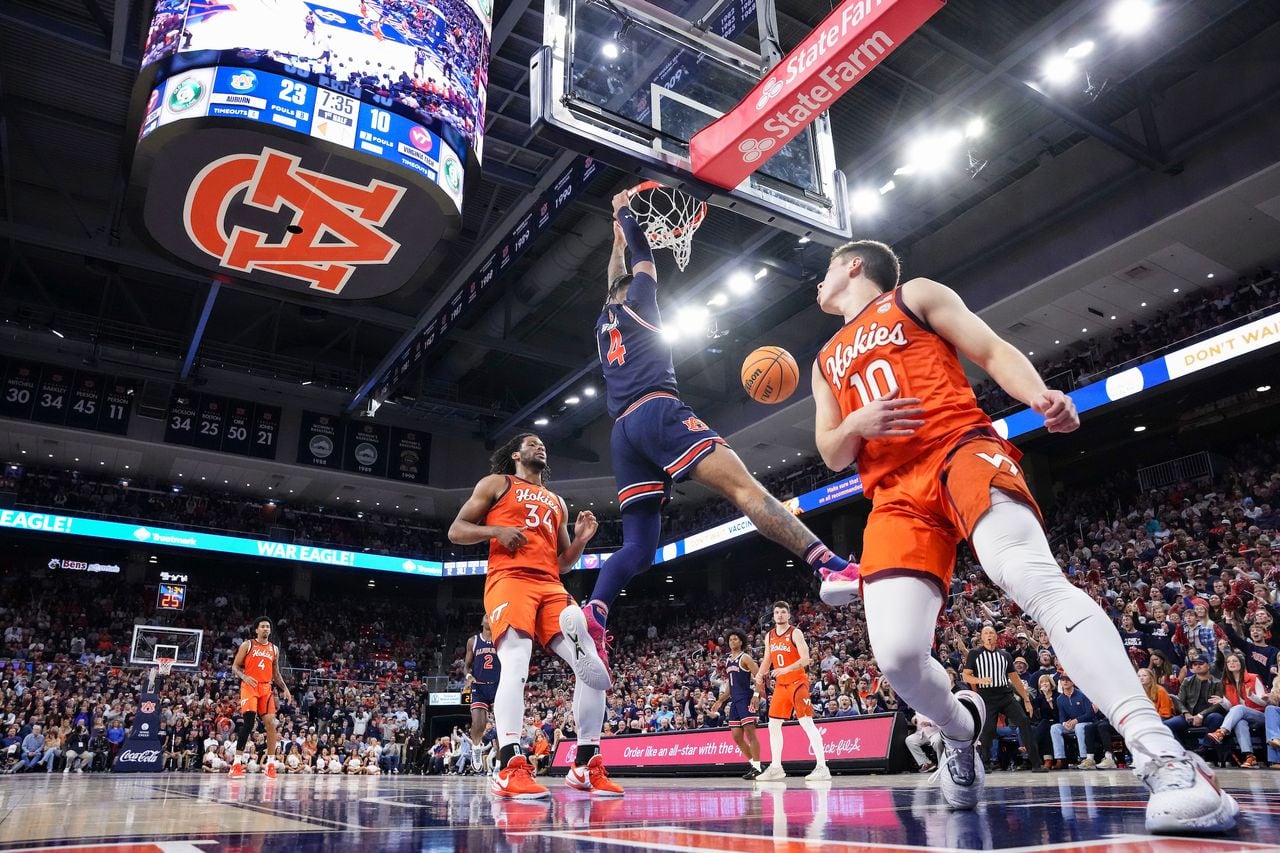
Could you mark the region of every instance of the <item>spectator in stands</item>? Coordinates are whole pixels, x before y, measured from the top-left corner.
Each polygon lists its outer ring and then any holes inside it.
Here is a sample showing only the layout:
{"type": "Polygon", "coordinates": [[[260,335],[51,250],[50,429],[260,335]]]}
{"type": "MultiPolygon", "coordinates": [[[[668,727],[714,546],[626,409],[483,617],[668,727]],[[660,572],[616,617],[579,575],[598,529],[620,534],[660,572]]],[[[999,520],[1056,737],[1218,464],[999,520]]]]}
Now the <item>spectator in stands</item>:
{"type": "Polygon", "coordinates": [[[23,738],[18,759],[7,772],[12,774],[32,769],[39,763],[44,753],[45,738],[42,732],[44,728],[39,724],[34,724],[28,734],[23,738]]]}
{"type": "Polygon", "coordinates": [[[1216,744],[1222,744],[1228,734],[1234,734],[1243,758],[1241,766],[1247,768],[1257,767],[1257,760],[1253,753],[1253,744],[1250,726],[1264,723],[1264,709],[1266,705],[1266,694],[1262,683],[1255,674],[1246,670],[1243,657],[1236,653],[1230,653],[1225,658],[1224,695],[1217,697],[1222,705],[1228,709],[1226,715],[1218,727],[1207,734],[1206,739],[1216,744]]]}
{"type": "Polygon", "coordinates": [[[1144,691],[1155,707],[1161,718],[1166,721],[1177,716],[1173,701],[1168,692],[1158,681],[1150,668],[1140,668],[1137,674],[1144,691]]]}
{"type": "Polygon", "coordinates": [[[1049,728],[1053,749],[1054,769],[1062,769],[1067,766],[1065,736],[1071,734],[1076,737],[1080,766],[1084,768],[1094,767],[1087,745],[1088,732],[1095,722],[1095,709],[1087,697],[1074,686],[1074,682],[1066,672],[1059,676],[1059,692],[1056,698],[1057,721],[1049,728]]]}
{"type": "Polygon", "coordinates": [[[929,746],[932,750],[935,757],[941,755],[942,741],[941,729],[931,720],[921,714],[916,713],[914,719],[915,731],[907,736],[906,743],[909,751],[916,762],[920,772],[930,772],[936,768],[936,764],[924,751],[924,746],[929,746]]]}
{"type": "Polygon", "coordinates": [[[1206,727],[1211,731],[1220,728],[1226,709],[1221,703],[1224,690],[1222,681],[1212,676],[1208,659],[1202,655],[1191,657],[1189,661],[1192,675],[1180,684],[1178,697],[1183,713],[1181,719],[1174,717],[1164,721],[1180,739],[1192,728],[1206,727]]]}
{"type": "Polygon", "coordinates": [[[1264,713],[1265,723],[1265,736],[1267,740],[1267,748],[1268,764],[1271,769],[1280,769],[1280,676],[1276,676],[1273,682],[1271,690],[1267,698],[1267,706],[1264,713]]]}
{"type": "Polygon", "coordinates": [[[62,754],[62,741],[57,730],[52,728],[44,741],[44,751],[39,762],[45,767],[45,773],[53,773],[55,764],[62,754]]]}

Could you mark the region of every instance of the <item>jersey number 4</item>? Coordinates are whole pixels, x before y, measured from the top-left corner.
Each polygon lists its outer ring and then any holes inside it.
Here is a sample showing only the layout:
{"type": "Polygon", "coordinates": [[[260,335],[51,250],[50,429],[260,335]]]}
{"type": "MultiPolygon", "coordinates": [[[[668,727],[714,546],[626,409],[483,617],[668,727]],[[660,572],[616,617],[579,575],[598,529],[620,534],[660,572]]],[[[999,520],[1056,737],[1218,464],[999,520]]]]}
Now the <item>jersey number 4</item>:
{"type": "Polygon", "coordinates": [[[623,345],[621,332],[615,327],[608,330],[610,341],[610,345],[606,357],[608,363],[612,364],[621,365],[625,363],[626,347],[623,345]]]}

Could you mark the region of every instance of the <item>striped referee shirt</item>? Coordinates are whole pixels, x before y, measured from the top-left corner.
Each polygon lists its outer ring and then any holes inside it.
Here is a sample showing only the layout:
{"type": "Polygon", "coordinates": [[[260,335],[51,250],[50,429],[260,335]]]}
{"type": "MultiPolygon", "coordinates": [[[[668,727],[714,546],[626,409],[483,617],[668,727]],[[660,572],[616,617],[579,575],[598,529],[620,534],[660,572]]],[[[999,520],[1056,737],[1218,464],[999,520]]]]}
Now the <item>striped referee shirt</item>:
{"type": "Polygon", "coordinates": [[[1001,649],[989,650],[981,646],[970,650],[964,668],[973,672],[974,677],[980,680],[990,679],[990,683],[978,687],[979,690],[1000,688],[1010,689],[1009,675],[1015,672],[1011,657],[1001,649]]]}

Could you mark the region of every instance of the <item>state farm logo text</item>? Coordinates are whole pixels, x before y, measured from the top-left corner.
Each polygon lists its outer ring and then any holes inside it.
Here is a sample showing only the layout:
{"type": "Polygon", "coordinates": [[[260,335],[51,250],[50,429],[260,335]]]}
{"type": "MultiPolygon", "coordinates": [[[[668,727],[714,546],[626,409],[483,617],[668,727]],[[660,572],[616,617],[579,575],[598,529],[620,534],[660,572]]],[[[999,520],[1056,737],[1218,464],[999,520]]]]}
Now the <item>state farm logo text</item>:
{"type": "Polygon", "coordinates": [[[274,149],[264,147],[260,154],[234,154],[213,161],[199,172],[188,189],[183,209],[184,225],[191,241],[227,269],[248,273],[262,271],[305,281],[311,289],[334,295],[341,293],[359,266],[388,264],[402,245],[382,231],[404,194],[406,189],[373,178],[364,186],[301,168],[299,158],[274,149]],[[282,239],[274,242],[267,234],[237,225],[227,232],[227,217],[233,203],[274,212],[287,208],[295,214],[282,239]]]}

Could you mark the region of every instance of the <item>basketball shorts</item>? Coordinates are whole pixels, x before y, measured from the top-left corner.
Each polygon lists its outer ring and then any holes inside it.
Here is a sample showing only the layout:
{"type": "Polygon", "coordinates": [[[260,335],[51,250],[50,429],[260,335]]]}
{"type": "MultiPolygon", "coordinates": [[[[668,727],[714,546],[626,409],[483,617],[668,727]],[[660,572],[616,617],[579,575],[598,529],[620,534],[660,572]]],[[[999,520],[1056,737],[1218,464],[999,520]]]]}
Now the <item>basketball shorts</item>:
{"type": "Polygon", "coordinates": [[[669,496],[672,484],[688,477],[699,462],[714,450],[716,445],[727,443],[673,394],[655,391],[642,397],[626,409],[614,423],[611,439],[611,453],[620,509],[637,502],[657,498],[665,501],[669,496]]]}
{"type": "Polygon", "coordinates": [[[1016,448],[996,436],[983,436],[957,442],[929,454],[883,478],[875,489],[872,509],[865,528],[860,570],[865,583],[879,576],[920,575],[937,582],[945,597],[949,590],[959,541],[969,538],[974,526],[991,507],[991,489],[997,489],[1030,506],[1039,518],[1040,513],[1019,465],[1021,454],[1016,448]]]}
{"type": "Polygon", "coordinates": [[[497,687],[497,683],[482,683],[476,682],[472,684],[470,709],[474,710],[481,709],[488,711],[492,709],[497,687]]]}
{"type": "Polygon", "coordinates": [[[786,720],[791,718],[793,714],[797,718],[814,716],[810,695],[810,688],[808,680],[784,684],[776,684],[769,705],[769,717],[786,720]]]}
{"type": "Polygon", "coordinates": [[[245,713],[255,713],[259,716],[275,715],[276,711],[276,705],[273,688],[270,683],[260,683],[256,688],[241,682],[240,689],[240,712],[245,713]]]}
{"type": "Polygon", "coordinates": [[[559,618],[562,611],[575,603],[562,583],[543,576],[504,571],[489,576],[484,592],[484,605],[489,617],[492,635],[496,644],[508,628],[513,628],[533,638],[544,647],[548,647],[552,639],[560,633],[559,618]]]}
{"type": "Polygon", "coordinates": [[[750,699],[730,700],[728,708],[727,725],[732,728],[740,727],[744,725],[756,725],[758,721],[758,713],[749,710],[750,699]]]}

